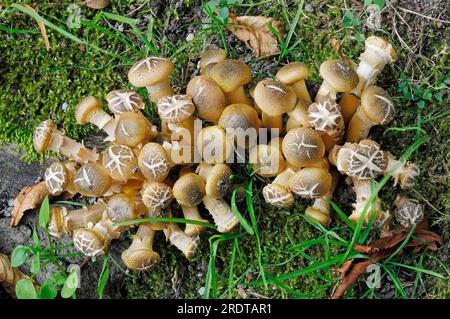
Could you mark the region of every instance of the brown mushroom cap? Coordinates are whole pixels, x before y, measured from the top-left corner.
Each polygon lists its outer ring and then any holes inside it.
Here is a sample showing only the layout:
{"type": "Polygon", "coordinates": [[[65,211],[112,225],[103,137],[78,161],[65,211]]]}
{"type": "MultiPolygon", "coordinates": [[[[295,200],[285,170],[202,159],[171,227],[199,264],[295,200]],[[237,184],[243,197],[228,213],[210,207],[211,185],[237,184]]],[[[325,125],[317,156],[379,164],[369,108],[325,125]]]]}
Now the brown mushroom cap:
{"type": "Polygon", "coordinates": [[[227,59],[226,51],[221,48],[215,47],[211,47],[204,51],[201,56],[200,62],[201,74],[207,74],[211,69],[214,65],[227,59]]]}
{"type": "Polygon", "coordinates": [[[285,161],[281,151],[281,146],[274,146],[270,145],[262,144],[257,145],[250,150],[249,157],[249,162],[251,163],[253,171],[257,174],[263,177],[271,177],[276,176],[280,173],[285,169],[285,161]]]}
{"type": "Polygon", "coordinates": [[[252,71],[243,61],[239,60],[228,59],[218,63],[214,65],[210,71],[210,76],[220,87],[223,91],[227,93],[231,92],[244,85],[250,82],[252,77],[252,71]]]}
{"type": "Polygon", "coordinates": [[[206,127],[202,128],[197,138],[197,150],[200,154],[205,162],[212,164],[222,163],[226,161],[231,155],[233,151],[232,143],[226,133],[224,129],[218,125],[213,125],[206,127]]]}
{"type": "Polygon", "coordinates": [[[292,88],[285,84],[279,81],[267,79],[268,80],[263,80],[258,83],[255,88],[254,95],[255,101],[262,111],[272,116],[277,116],[285,113],[290,111],[294,108],[297,101],[297,97],[295,93],[292,88]]]}
{"type": "Polygon", "coordinates": [[[154,267],[158,263],[160,259],[160,255],[156,252],[150,249],[146,248],[141,248],[136,250],[132,250],[126,249],[128,250],[123,251],[121,257],[124,264],[127,268],[131,270],[147,270],[154,267]]]}
{"type": "MultiPolygon", "coordinates": [[[[369,36],[365,41],[365,45],[366,49],[374,49],[378,52],[384,52],[388,61],[386,62],[391,62],[395,60],[397,55],[395,48],[386,40],[380,37],[376,36],[369,36]]],[[[370,58],[370,56],[369,56],[365,58],[370,58]]]]}
{"type": "Polygon", "coordinates": [[[213,80],[205,76],[196,76],[190,80],[187,86],[186,93],[191,96],[196,108],[196,113],[199,118],[213,122],[217,122],[226,105],[225,104],[225,97],[222,90],[220,88],[213,80]]]}
{"type": "Polygon", "coordinates": [[[106,99],[108,103],[108,107],[111,112],[117,115],[121,114],[125,112],[136,112],[141,109],[142,109],[146,106],[142,97],[134,91],[130,90],[115,90],[108,93],[105,99],[106,99]]]}
{"type": "Polygon", "coordinates": [[[166,184],[162,182],[146,182],[141,192],[143,202],[150,210],[155,211],[159,211],[167,207],[172,201],[173,197],[172,189],[166,184]]]}
{"type": "MultiPolygon", "coordinates": [[[[228,165],[219,163],[211,167],[211,168],[206,179],[205,189],[206,195],[211,196],[218,199],[222,198],[228,194],[231,190],[233,184],[231,180],[231,177],[233,173],[231,169],[228,165]]],[[[198,166],[205,165],[209,165],[211,164],[202,163],[198,166]]]]}
{"type": "Polygon", "coordinates": [[[341,135],[343,131],[345,126],[343,117],[341,113],[339,105],[331,99],[325,99],[325,100],[318,102],[310,104],[308,108],[308,113],[307,118],[310,124],[316,131],[327,134],[332,137],[337,137],[341,135]]]}
{"type": "Polygon", "coordinates": [[[33,142],[34,148],[38,153],[42,153],[46,151],[52,139],[52,135],[56,127],[55,123],[51,120],[49,119],[40,123],[36,128],[33,135],[33,142]]]}
{"type": "Polygon", "coordinates": [[[290,164],[300,167],[306,167],[315,166],[315,164],[322,161],[325,153],[325,146],[319,133],[310,128],[299,127],[293,129],[287,133],[282,142],[282,151],[285,158],[290,164]]]}
{"type": "Polygon", "coordinates": [[[357,85],[359,81],[359,77],[355,70],[347,62],[340,60],[327,60],[321,64],[319,72],[321,76],[327,83],[331,87],[337,92],[349,92],[354,89],[357,85]]]}
{"type": "Polygon", "coordinates": [[[137,215],[135,209],[135,202],[133,198],[127,195],[123,194],[116,194],[110,198],[107,205],[106,212],[109,218],[113,223],[117,223],[131,220],[135,219],[137,215]]]}
{"type": "Polygon", "coordinates": [[[173,63],[169,60],[165,58],[150,56],[139,61],[132,67],[128,73],[128,78],[131,84],[137,87],[144,87],[151,86],[168,78],[172,72],[174,68],[173,63]]]}
{"type": "Polygon", "coordinates": [[[126,145],[130,147],[135,147],[139,144],[148,140],[153,136],[154,132],[152,132],[151,128],[148,121],[142,114],[131,112],[126,112],[118,115],[117,125],[115,129],[115,140],[117,144],[121,144],[126,145]]]}
{"type": "Polygon", "coordinates": [[[175,198],[180,205],[189,207],[196,206],[201,202],[206,193],[205,187],[205,183],[202,178],[198,175],[194,173],[189,173],[182,176],[177,180],[173,186],[173,194],[175,198]]]}
{"type": "Polygon", "coordinates": [[[400,224],[406,228],[411,228],[411,227],[419,225],[422,221],[424,217],[424,211],[423,206],[419,204],[414,202],[410,199],[406,197],[400,195],[395,199],[394,203],[397,208],[395,213],[396,221],[400,224]]]}
{"type": "Polygon", "coordinates": [[[170,158],[165,149],[158,143],[151,142],[144,145],[139,154],[138,159],[138,163],[141,173],[148,179],[152,181],[163,181],[168,175],[171,167],[170,162],[170,158]]]}
{"type": "Polygon", "coordinates": [[[72,181],[72,177],[70,173],[64,164],[60,162],[54,162],[46,169],[45,174],[44,180],[48,190],[49,190],[50,194],[55,195],[60,195],[72,181]]]}
{"type": "Polygon", "coordinates": [[[255,109],[249,105],[243,104],[231,104],[225,108],[220,117],[218,123],[222,128],[227,129],[241,129],[245,131],[250,128],[258,129],[258,115],[255,109]]]}
{"type": "Polygon", "coordinates": [[[304,80],[309,74],[309,69],[307,65],[301,62],[292,62],[280,68],[276,75],[276,79],[277,78],[282,82],[286,84],[292,84],[299,81],[304,80]]]}
{"type": "Polygon", "coordinates": [[[160,99],[157,104],[158,109],[158,113],[161,120],[170,123],[180,123],[186,120],[191,117],[195,111],[195,107],[192,101],[191,96],[187,95],[174,95],[170,96],[167,96],[160,99]]]}
{"type": "Polygon", "coordinates": [[[139,169],[136,157],[133,152],[131,148],[125,145],[112,145],[103,151],[102,161],[102,165],[106,168],[111,178],[120,181],[126,181],[135,174],[136,174],[139,169]]]}
{"type": "Polygon", "coordinates": [[[361,107],[368,118],[373,122],[381,125],[385,125],[392,121],[395,111],[394,104],[392,100],[386,91],[379,87],[375,86],[370,86],[363,91],[361,95],[361,107]]]}
{"type": "Polygon", "coordinates": [[[318,198],[323,196],[327,194],[331,189],[332,179],[331,175],[327,169],[316,167],[311,167],[307,168],[304,168],[296,172],[289,180],[289,186],[292,192],[297,195],[306,198],[318,198]]]}
{"type": "Polygon", "coordinates": [[[288,207],[292,206],[295,200],[289,188],[283,185],[271,183],[267,185],[263,188],[263,195],[266,202],[277,207],[288,207]]]}
{"type": "Polygon", "coordinates": [[[79,102],[75,111],[75,118],[78,124],[83,125],[89,122],[89,119],[92,114],[98,110],[102,108],[101,103],[96,97],[92,96],[87,96],[79,102]]]}
{"type": "Polygon", "coordinates": [[[97,232],[93,229],[87,229],[83,228],[74,231],[73,238],[74,246],[81,252],[86,256],[94,257],[100,255],[104,253],[107,245],[104,238],[101,234],[97,232]]]}
{"type": "Polygon", "coordinates": [[[103,167],[97,164],[93,163],[88,163],[79,168],[74,177],[74,185],[77,192],[85,196],[92,197],[97,197],[103,195],[109,188],[111,184],[111,180],[107,170],[103,167]]]}

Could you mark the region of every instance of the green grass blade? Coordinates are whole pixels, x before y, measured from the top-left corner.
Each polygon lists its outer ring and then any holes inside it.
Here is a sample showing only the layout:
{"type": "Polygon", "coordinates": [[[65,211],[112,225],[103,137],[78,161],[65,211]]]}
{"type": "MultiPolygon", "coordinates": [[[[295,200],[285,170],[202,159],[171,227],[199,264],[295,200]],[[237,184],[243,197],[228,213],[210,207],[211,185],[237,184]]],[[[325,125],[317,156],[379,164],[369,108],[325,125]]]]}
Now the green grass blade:
{"type": "Polygon", "coordinates": [[[213,229],[216,229],[215,225],[209,223],[201,222],[200,221],[181,218],[142,218],[140,219],[136,219],[134,220],[121,222],[114,224],[115,227],[122,226],[126,226],[143,223],[154,222],[168,222],[181,223],[197,225],[202,226],[213,229]]]}
{"type": "Polygon", "coordinates": [[[251,235],[254,235],[254,230],[253,230],[251,225],[248,222],[242,215],[237,207],[236,202],[236,196],[237,188],[236,186],[233,190],[232,194],[231,203],[231,208],[233,212],[233,213],[237,218],[239,221],[239,222],[246,231],[248,233],[251,235]]]}

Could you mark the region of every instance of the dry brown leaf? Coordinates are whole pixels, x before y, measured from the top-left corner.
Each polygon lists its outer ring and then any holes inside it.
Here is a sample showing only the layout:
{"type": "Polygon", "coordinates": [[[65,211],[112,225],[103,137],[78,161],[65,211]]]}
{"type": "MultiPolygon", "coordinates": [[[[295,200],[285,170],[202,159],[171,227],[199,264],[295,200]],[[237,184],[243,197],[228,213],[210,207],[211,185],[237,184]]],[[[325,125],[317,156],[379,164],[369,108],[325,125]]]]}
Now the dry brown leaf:
{"type": "MultiPolygon", "coordinates": [[[[18,281],[22,279],[28,279],[29,277],[21,272],[19,269],[11,267],[10,261],[8,257],[0,252],[0,283],[4,288],[8,294],[15,298],[15,287],[18,281]]],[[[39,289],[39,288],[36,284],[34,288],[39,289]]]]}
{"type": "MultiPolygon", "coordinates": [[[[45,46],[48,52],[49,49],[50,51],[50,45],[47,34],[45,25],[40,21],[36,19],[35,20],[39,27],[42,37],[44,41],[45,46]]],[[[27,4],[25,4],[22,6],[34,12],[36,12],[36,10],[29,5],[27,4]]]]}
{"type": "Polygon", "coordinates": [[[46,182],[41,182],[34,185],[27,186],[20,191],[19,195],[15,198],[14,202],[14,206],[11,215],[11,223],[10,221],[11,228],[17,226],[23,216],[25,211],[38,207],[42,202],[45,197],[49,195],[49,192],[45,183],[46,182]]]}
{"type": "Polygon", "coordinates": [[[277,54],[280,52],[277,39],[270,29],[268,27],[269,23],[282,37],[283,31],[280,22],[272,18],[261,16],[237,16],[231,13],[229,15],[229,30],[234,33],[238,39],[242,41],[255,52],[256,57],[260,58],[263,57],[277,54]]]}
{"type": "Polygon", "coordinates": [[[85,2],[87,7],[94,9],[102,9],[109,5],[110,0],[88,0],[85,2]]]}

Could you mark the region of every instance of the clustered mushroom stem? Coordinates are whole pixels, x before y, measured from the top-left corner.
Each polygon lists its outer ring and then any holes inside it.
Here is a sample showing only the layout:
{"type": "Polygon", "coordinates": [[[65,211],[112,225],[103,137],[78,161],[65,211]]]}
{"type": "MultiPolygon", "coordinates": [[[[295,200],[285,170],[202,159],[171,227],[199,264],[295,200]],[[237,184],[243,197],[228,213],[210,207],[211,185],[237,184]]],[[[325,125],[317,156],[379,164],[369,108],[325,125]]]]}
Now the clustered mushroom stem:
{"type": "Polygon", "coordinates": [[[216,199],[207,195],[203,197],[203,203],[213,218],[215,223],[217,226],[219,232],[224,233],[228,232],[235,227],[238,223],[238,221],[227,202],[222,199],[216,199]]]}
{"type": "Polygon", "coordinates": [[[174,95],[174,92],[172,88],[168,79],[164,80],[156,83],[156,84],[149,86],[146,87],[150,98],[154,103],[156,103],[162,98],[166,96],[173,95],[174,95]]]}
{"type": "Polygon", "coordinates": [[[341,109],[341,113],[344,119],[344,122],[346,126],[350,120],[357,110],[360,104],[360,98],[350,93],[345,93],[341,98],[339,102],[339,105],[341,109]]]}
{"type": "Polygon", "coordinates": [[[279,129],[278,134],[281,134],[281,132],[283,125],[283,115],[272,116],[264,112],[263,111],[261,115],[262,117],[262,124],[264,128],[273,129],[279,129]]]}
{"type": "MultiPolygon", "coordinates": [[[[184,218],[190,220],[198,221],[203,222],[208,222],[202,218],[196,206],[193,207],[181,206],[184,218]]],[[[185,233],[189,236],[194,236],[199,234],[204,231],[205,227],[203,226],[186,223],[185,233]]]]}
{"type": "Polygon", "coordinates": [[[246,94],[243,86],[239,87],[233,91],[225,93],[225,95],[228,101],[228,104],[238,104],[238,103],[250,105],[252,104],[246,94]]]}
{"type": "Polygon", "coordinates": [[[304,80],[302,80],[292,84],[291,86],[299,99],[301,99],[309,103],[313,102],[308,91],[304,80]]]}
{"type": "Polygon", "coordinates": [[[371,128],[377,124],[371,121],[359,106],[356,112],[351,119],[349,123],[346,138],[347,142],[359,142],[363,138],[368,136],[371,128]]]}
{"type": "Polygon", "coordinates": [[[199,244],[199,236],[191,236],[193,237],[187,235],[182,231],[178,225],[174,223],[170,223],[168,228],[164,229],[165,234],[170,243],[180,250],[185,256],[187,259],[191,259],[195,253],[197,248],[199,244]]]}
{"type": "Polygon", "coordinates": [[[82,228],[87,227],[90,223],[94,224],[101,220],[103,213],[105,210],[105,205],[102,203],[97,203],[93,205],[88,207],[84,207],[80,209],[69,211],[67,213],[67,218],[64,222],[64,230],[70,235],[73,230],[82,228]]]}
{"type": "Polygon", "coordinates": [[[316,97],[316,101],[320,99],[320,97],[325,97],[329,96],[331,100],[336,100],[337,96],[336,97],[337,92],[325,81],[323,81],[317,93],[316,97]]]}
{"type": "Polygon", "coordinates": [[[48,149],[59,153],[66,156],[71,159],[77,162],[84,164],[90,162],[95,162],[99,160],[99,155],[94,150],[87,148],[82,144],[66,136],[59,130],[55,130],[53,133],[50,145],[49,145],[48,149]]]}
{"type": "MultiPolygon", "coordinates": [[[[152,250],[155,232],[152,228],[144,224],[140,224],[142,225],[139,225],[138,229],[135,235],[139,240],[139,245],[142,245],[152,250]]],[[[137,244],[135,243],[138,241],[133,240],[133,241],[130,247],[137,244]]]]}

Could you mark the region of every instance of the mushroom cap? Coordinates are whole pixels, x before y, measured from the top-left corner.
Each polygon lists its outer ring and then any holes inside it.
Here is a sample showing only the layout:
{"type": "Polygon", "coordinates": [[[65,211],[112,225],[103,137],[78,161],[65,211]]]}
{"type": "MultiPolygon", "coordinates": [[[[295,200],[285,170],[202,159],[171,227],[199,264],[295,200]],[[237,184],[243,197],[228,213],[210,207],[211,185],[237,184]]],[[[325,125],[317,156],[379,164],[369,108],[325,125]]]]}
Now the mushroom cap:
{"type": "Polygon", "coordinates": [[[202,128],[198,135],[197,140],[197,150],[200,154],[205,162],[212,164],[216,164],[225,162],[231,155],[233,151],[233,147],[232,143],[230,139],[223,128],[218,125],[213,125],[206,127],[202,128]]]}
{"type": "Polygon", "coordinates": [[[301,62],[292,62],[280,68],[276,75],[276,79],[277,78],[282,82],[286,84],[292,84],[305,79],[309,74],[309,69],[307,65],[301,62]]]}
{"type": "Polygon", "coordinates": [[[266,202],[277,207],[289,207],[293,205],[295,199],[289,188],[283,185],[275,183],[267,184],[263,189],[263,195],[266,202]]]}
{"type": "Polygon", "coordinates": [[[111,180],[107,170],[103,167],[95,163],[89,163],[80,167],[75,174],[74,179],[74,184],[76,191],[82,195],[90,197],[98,197],[106,193],[109,188],[111,184],[111,180]]]}
{"type": "Polygon", "coordinates": [[[111,178],[120,181],[127,181],[132,175],[136,173],[139,169],[136,157],[133,152],[131,148],[125,145],[120,145],[116,144],[110,146],[103,151],[102,161],[102,165],[106,168],[111,178]]]}
{"type": "Polygon", "coordinates": [[[424,217],[424,211],[423,206],[403,196],[398,196],[394,202],[397,207],[395,214],[396,219],[399,224],[406,228],[411,228],[411,227],[419,225],[422,221],[424,217]]]}
{"type": "Polygon", "coordinates": [[[173,193],[171,188],[166,184],[162,182],[146,182],[141,192],[142,200],[145,205],[152,211],[159,211],[167,207],[171,202],[173,198],[173,193]]]}
{"type": "Polygon", "coordinates": [[[231,169],[228,165],[219,163],[219,164],[214,165],[209,174],[206,180],[205,189],[206,195],[219,199],[224,197],[230,192],[232,188],[232,184],[231,177],[233,173],[231,169]]]}
{"type": "Polygon", "coordinates": [[[90,229],[83,228],[81,229],[74,230],[73,237],[74,246],[81,252],[86,256],[92,257],[100,255],[104,253],[107,246],[104,237],[94,230],[90,229]]]}
{"type": "Polygon", "coordinates": [[[136,112],[140,110],[140,109],[144,109],[145,105],[143,98],[138,94],[134,91],[130,90],[115,90],[108,93],[105,99],[106,99],[108,103],[108,107],[111,112],[117,115],[121,114],[125,112],[136,112]]]}
{"type": "Polygon", "coordinates": [[[205,187],[205,183],[202,178],[198,175],[194,173],[189,173],[182,176],[177,180],[173,186],[173,194],[178,203],[183,206],[191,207],[196,206],[201,203],[202,200],[206,193],[205,187]]]}
{"type": "Polygon", "coordinates": [[[297,97],[293,89],[289,86],[279,81],[268,79],[260,81],[256,86],[254,93],[254,97],[255,101],[262,111],[272,116],[277,116],[285,113],[290,111],[294,108],[297,101],[297,97]]]}
{"type": "Polygon", "coordinates": [[[196,113],[199,118],[213,122],[217,122],[226,105],[225,104],[225,97],[223,92],[217,84],[210,78],[206,76],[196,76],[190,80],[187,86],[186,93],[191,96],[196,109],[196,113]]]}
{"type": "Polygon", "coordinates": [[[132,220],[136,218],[135,203],[134,199],[124,194],[114,194],[109,200],[106,208],[106,212],[109,218],[113,223],[117,223],[132,220]]]}
{"type": "Polygon", "coordinates": [[[133,85],[137,87],[144,87],[151,86],[168,78],[172,72],[174,68],[174,64],[169,60],[165,58],[150,56],[139,61],[129,70],[128,75],[129,82],[133,85]]]}
{"type": "Polygon", "coordinates": [[[44,179],[45,183],[50,194],[55,195],[59,195],[64,192],[66,188],[71,181],[71,176],[69,172],[64,163],[58,162],[54,162],[46,169],[44,179]]]}
{"type": "Polygon", "coordinates": [[[151,128],[147,119],[140,113],[128,112],[124,112],[118,116],[117,123],[115,130],[115,142],[118,144],[122,144],[133,148],[134,147],[143,142],[150,139],[152,136],[151,128]]]}
{"type": "MultiPolygon", "coordinates": [[[[225,108],[220,117],[218,124],[226,130],[231,129],[237,130],[239,129],[246,130],[250,128],[258,129],[258,115],[255,109],[247,104],[231,104],[225,108]]],[[[234,133],[239,133],[238,131],[234,133]]]]}
{"type": "Polygon", "coordinates": [[[343,117],[341,113],[339,105],[330,99],[326,99],[319,102],[312,103],[308,108],[308,113],[307,117],[308,121],[315,130],[322,133],[325,133],[332,137],[339,137],[342,133],[345,126],[343,117]]]}
{"type": "Polygon", "coordinates": [[[255,145],[250,151],[249,156],[249,162],[251,163],[253,171],[260,176],[265,177],[271,177],[276,176],[284,170],[285,166],[285,161],[281,151],[281,147],[263,144],[255,145]]]}
{"type": "Polygon", "coordinates": [[[371,49],[379,53],[379,52],[383,52],[387,61],[387,62],[391,62],[395,60],[397,56],[396,50],[395,49],[388,41],[383,38],[376,36],[373,36],[373,35],[366,38],[365,43],[366,50],[371,49]]]}
{"type": "Polygon", "coordinates": [[[200,66],[202,74],[204,74],[208,73],[212,66],[213,66],[218,63],[223,61],[227,59],[226,51],[221,48],[215,47],[210,47],[203,52],[200,59],[200,66]]]}
{"type": "Polygon", "coordinates": [[[56,129],[56,125],[55,124],[52,120],[48,119],[40,123],[36,128],[33,135],[33,145],[36,152],[41,153],[45,152],[51,142],[53,133],[56,129]]]}
{"type": "Polygon", "coordinates": [[[252,78],[252,71],[243,61],[239,60],[228,59],[220,62],[214,65],[210,71],[209,75],[220,87],[223,91],[227,93],[231,92],[244,85],[250,82],[252,78]]]}
{"type": "Polygon", "coordinates": [[[163,181],[168,176],[171,167],[170,162],[170,158],[165,149],[158,143],[151,142],[144,145],[139,154],[138,159],[138,164],[141,172],[145,177],[151,181],[163,181]]]}
{"type": "Polygon", "coordinates": [[[361,95],[361,107],[364,112],[369,119],[373,122],[381,125],[385,125],[392,121],[394,116],[395,110],[394,104],[392,100],[386,91],[379,87],[375,86],[370,86],[363,91],[361,95]]]}
{"type": "Polygon", "coordinates": [[[336,168],[342,173],[360,180],[368,180],[384,173],[388,164],[388,154],[382,150],[380,148],[379,144],[372,140],[366,139],[357,143],[346,143],[343,147],[338,150],[336,160],[336,168]]]}
{"type": "MultiPolygon", "coordinates": [[[[127,269],[134,270],[147,270],[152,268],[158,263],[160,259],[160,255],[156,252],[150,249],[144,247],[137,249],[131,249],[129,248],[123,251],[121,257],[123,262],[127,269]]],[[[134,240],[140,240],[135,238],[134,240]]]]}
{"type": "Polygon", "coordinates": [[[101,109],[101,103],[96,97],[92,96],[87,96],[79,102],[75,111],[75,118],[78,124],[83,125],[89,122],[89,119],[92,113],[99,109],[101,109]]]}
{"type": "Polygon", "coordinates": [[[319,72],[321,76],[327,83],[331,87],[337,92],[349,92],[355,88],[358,84],[359,80],[359,76],[350,64],[344,61],[340,60],[327,60],[321,64],[319,72]]]}
{"type": "Polygon", "coordinates": [[[316,167],[307,167],[309,168],[304,168],[296,172],[289,180],[289,186],[292,192],[297,195],[301,197],[308,198],[318,198],[323,196],[329,192],[331,188],[332,180],[331,175],[327,169],[316,167]]]}
{"type": "Polygon", "coordinates": [[[160,99],[157,104],[158,109],[158,113],[161,120],[170,123],[179,123],[184,121],[191,117],[195,111],[195,107],[192,100],[191,96],[187,95],[174,95],[170,96],[166,96],[160,99]]]}
{"type": "Polygon", "coordinates": [[[325,146],[322,138],[319,133],[313,130],[312,128],[299,127],[291,130],[287,133],[283,139],[282,146],[282,152],[286,160],[292,165],[300,167],[306,167],[315,166],[318,162],[322,162],[325,152],[325,146]]]}

